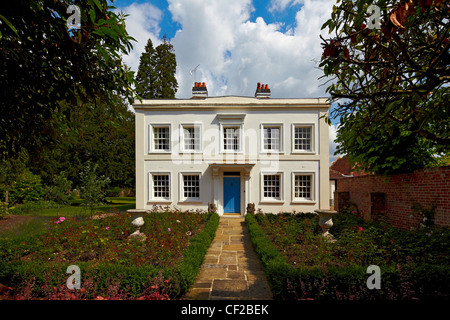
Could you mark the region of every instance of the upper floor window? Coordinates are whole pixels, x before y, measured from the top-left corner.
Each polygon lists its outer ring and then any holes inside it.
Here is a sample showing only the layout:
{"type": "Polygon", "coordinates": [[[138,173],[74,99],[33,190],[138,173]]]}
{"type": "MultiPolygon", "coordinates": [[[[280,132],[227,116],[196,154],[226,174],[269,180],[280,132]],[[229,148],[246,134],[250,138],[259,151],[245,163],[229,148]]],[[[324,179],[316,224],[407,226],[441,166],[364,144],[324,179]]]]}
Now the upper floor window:
{"type": "Polygon", "coordinates": [[[201,149],[201,137],[200,126],[196,125],[197,126],[191,125],[183,125],[182,128],[182,142],[183,150],[186,151],[200,151],[201,149]]]}
{"type": "Polygon", "coordinates": [[[304,126],[296,125],[294,126],[293,145],[293,150],[296,151],[313,151],[312,144],[313,144],[312,133],[312,126],[304,126]]]}
{"type": "Polygon", "coordinates": [[[220,148],[221,152],[232,153],[237,153],[243,151],[243,126],[244,122],[245,114],[232,114],[227,113],[223,114],[218,114],[217,117],[219,123],[220,129],[220,148]]]}
{"type": "Polygon", "coordinates": [[[262,125],[262,151],[273,152],[281,152],[282,150],[282,125],[262,125]]]}
{"type": "Polygon", "coordinates": [[[241,127],[239,126],[230,126],[228,127],[224,127],[223,130],[223,149],[226,151],[240,151],[241,139],[241,127]]]}
{"type": "Polygon", "coordinates": [[[150,134],[149,138],[150,142],[149,151],[160,152],[170,152],[170,125],[161,125],[151,125],[149,130],[150,134]]]}

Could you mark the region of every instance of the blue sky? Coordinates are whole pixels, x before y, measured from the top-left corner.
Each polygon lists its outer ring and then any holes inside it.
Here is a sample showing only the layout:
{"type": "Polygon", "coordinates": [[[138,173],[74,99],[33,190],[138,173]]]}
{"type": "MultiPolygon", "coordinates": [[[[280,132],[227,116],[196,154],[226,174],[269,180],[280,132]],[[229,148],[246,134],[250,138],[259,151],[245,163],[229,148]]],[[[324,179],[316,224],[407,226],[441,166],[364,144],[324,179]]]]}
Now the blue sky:
{"type": "MultiPolygon", "coordinates": [[[[250,21],[255,22],[257,17],[261,17],[268,23],[276,23],[278,22],[284,24],[280,30],[284,32],[296,24],[295,17],[297,12],[303,5],[302,3],[294,1],[289,1],[291,6],[286,10],[272,10],[274,3],[274,1],[268,0],[255,0],[253,4],[254,9],[251,13],[250,21]]],[[[170,38],[174,37],[177,30],[182,28],[181,24],[178,23],[172,19],[172,15],[168,7],[169,5],[167,0],[116,0],[112,3],[115,7],[120,8],[126,7],[134,3],[140,4],[145,3],[151,3],[163,12],[163,17],[161,23],[162,28],[158,38],[162,38],[165,33],[170,38]]]]}
{"type": "MultiPolygon", "coordinates": [[[[327,97],[324,81],[319,79],[322,74],[318,67],[322,52],[320,36],[328,37],[327,30],[321,30],[321,26],[331,15],[333,0],[117,0],[112,3],[117,9],[129,15],[126,22],[128,33],[137,40],[131,53],[124,57],[124,61],[132,70],[137,71],[140,56],[149,38],[156,48],[165,33],[174,47],[177,60],[177,71],[176,76],[179,86],[176,98],[189,98],[194,81],[206,82],[209,96],[222,96],[226,95],[253,96],[258,82],[269,84],[272,98],[306,98],[327,97]],[[195,77],[190,71],[198,65],[195,77]]],[[[335,137],[336,120],[330,130],[330,137],[335,137]]],[[[335,147],[334,141],[330,140],[330,153],[335,147]]]]}

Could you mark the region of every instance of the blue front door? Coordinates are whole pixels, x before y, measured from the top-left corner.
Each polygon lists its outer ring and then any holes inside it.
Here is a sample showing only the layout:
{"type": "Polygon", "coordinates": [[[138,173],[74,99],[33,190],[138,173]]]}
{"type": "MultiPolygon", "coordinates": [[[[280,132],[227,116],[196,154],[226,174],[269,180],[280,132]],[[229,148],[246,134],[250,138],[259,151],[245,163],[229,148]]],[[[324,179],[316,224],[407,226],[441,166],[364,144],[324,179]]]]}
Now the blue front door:
{"type": "Polygon", "coordinates": [[[224,189],[224,213],[240,213],[240,177],[224,177],[223,180],[224,186],[223,191],[224,189]]]}

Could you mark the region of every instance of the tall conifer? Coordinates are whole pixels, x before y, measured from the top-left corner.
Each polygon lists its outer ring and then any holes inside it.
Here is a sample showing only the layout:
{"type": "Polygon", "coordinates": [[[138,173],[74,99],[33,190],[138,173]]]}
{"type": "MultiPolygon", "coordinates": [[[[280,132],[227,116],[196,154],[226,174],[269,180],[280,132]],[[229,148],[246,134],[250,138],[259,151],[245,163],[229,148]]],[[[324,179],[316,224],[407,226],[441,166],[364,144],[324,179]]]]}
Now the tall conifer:
{"type": "Polygon", "coordinates": [[[146,99],[150,99],[155,98],[155,82],[157,78],[157,75],[155,67],[156,61],[156,52],[154,48],[151,39],[148,39],[147,46],[146,44],[145,50],[141,55],[140,59],[139,68],[136,77],[137,84],[136,85],[136,92],[141,98],[146,99]]]}
{"type": "Polygon", "coordinates": [[[178,88],[178,84],[175,76],[177,64],[173,46],[164,34],[163,42],[154,49],[153,46],[152,41],[149,39],[140,59],[139,69],[137,73],[136,80],[137,82],[136,91],[142,99],[173,99],[178,88]]]}

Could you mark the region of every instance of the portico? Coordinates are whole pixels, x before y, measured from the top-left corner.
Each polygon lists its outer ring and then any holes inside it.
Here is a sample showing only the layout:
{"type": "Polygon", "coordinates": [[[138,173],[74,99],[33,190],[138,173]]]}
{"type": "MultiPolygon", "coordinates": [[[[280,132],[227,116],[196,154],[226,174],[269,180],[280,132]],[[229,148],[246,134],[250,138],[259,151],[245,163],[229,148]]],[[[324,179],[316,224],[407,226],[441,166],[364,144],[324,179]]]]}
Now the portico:
{"type": "Polygon", "coordinates": [[[228,215],[232,214],[237,215],[243,215],[245,212],[246,204],[251,203],[251,192],[247,192],[251,189],[251,171],[255,164],[249,163],[214,163],[210,165],[212,171],[213,181],[213,201],[216,206],[218,214],[223,215],[228,215]]]}

